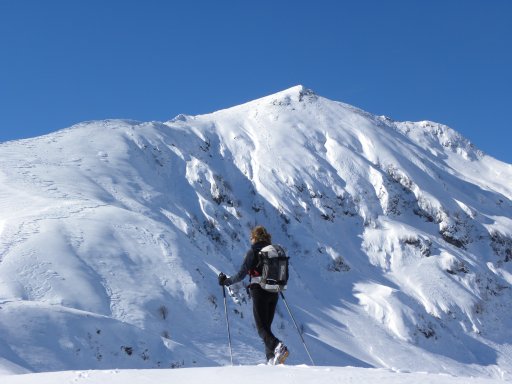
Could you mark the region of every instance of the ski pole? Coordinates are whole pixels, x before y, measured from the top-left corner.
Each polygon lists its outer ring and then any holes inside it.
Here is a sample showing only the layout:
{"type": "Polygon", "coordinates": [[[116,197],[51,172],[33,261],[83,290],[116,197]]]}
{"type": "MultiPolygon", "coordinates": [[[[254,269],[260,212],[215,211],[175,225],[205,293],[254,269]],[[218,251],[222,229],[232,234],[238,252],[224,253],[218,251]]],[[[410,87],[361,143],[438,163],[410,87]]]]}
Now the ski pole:
{"type": "Polygon", "coordinates": [[[230,354],[231,366],[233,366],[233,356],[231,342],[231,337],[229,324],[227,307],[226,292],[225,286],[222,286],[223,292],[224,303],[226,322],[227,326],[228,340],[229,350],[230,354]]]}
{"type": "Polygon", "coordinates": [[[290,309],[282,291],[279,291],[280,294],[286,307],[289,314],[294,324],[301,339],[305,349],[313,366],[315,366],[315,364],[312,358],[304,339],[300,331],[293,315],[290,309]]]}

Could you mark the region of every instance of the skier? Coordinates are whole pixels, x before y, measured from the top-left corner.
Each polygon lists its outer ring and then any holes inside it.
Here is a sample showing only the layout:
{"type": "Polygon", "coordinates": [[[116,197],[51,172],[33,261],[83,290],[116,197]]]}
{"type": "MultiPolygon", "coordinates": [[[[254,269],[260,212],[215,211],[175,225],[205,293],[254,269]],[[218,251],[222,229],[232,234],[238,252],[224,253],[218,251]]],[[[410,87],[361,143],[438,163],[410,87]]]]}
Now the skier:
{"type": "Polygon", "coordinates": [[[265,345],[266,358],[269,365],[283,364],[289,354],[287,347],[272,334],[271,327],[278,300],[278,293],[264,290],[258,282],[261,272],[261,268],[258,264],[259,259],[258,255],[261,249],[271,244],[271,236],[263,226],[256,226],[251,232],[251,249],[247,252],[242,265],[238,273],[232,277],[228,277],[222,272],[218,275],[219,284],[227,286],[237,283],[244,279],[248,273],[250,277],[249,287],[253,303],[253,313],[258,333],[265,345]]]}

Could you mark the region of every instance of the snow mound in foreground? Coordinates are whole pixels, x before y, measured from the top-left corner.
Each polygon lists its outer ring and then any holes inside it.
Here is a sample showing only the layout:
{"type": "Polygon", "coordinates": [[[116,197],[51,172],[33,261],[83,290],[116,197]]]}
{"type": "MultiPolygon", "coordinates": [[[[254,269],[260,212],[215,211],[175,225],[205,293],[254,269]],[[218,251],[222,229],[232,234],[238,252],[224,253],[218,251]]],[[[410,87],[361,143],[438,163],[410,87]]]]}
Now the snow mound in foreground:
{"type": "Polygon", "coordinates": [[[251,384],[259,384],[263,379],[267,382],[278,382],[282,384],[301,384],[318,383],[329,384],[362,383],[399,384],[411,383],[420,384],[426,383],[447,384],[471,383],[476,384],[492,383],[496,380],[479,378],[455,377],[443,374],[413,373],[395,372],[383,369],[369,369],[349,367],[319,367],[297,366],[279,366],[275,367],[263,366],[239,366],[237,367],[198,368],[190,368],[170,370],[119,370],[97,371],[72,371],[6,376],[2,377],[2,384],[49,384],[78,382],[82,383],[123,384],[127,383],[134,384],[165,382],[194,384],[236,382],[251,384]]]}

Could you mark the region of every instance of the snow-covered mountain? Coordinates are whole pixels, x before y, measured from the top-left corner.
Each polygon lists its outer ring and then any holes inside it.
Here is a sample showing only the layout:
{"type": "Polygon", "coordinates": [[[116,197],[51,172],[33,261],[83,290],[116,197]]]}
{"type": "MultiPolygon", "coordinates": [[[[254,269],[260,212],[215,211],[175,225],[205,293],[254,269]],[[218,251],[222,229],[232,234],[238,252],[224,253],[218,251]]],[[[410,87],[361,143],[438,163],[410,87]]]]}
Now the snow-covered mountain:
{"type": "MultiPolygon", "coordinates": [[[[399,122],[318,96],[301,85],[242,105],[201,116],[179,116],[165,123],[116,120],[87,122],[45,136],[0,144],[0,370],[12,372],[87,369],[217,366],[229,363],[222,291],[208,263],[230,274],[238,269],[249,244],[248,233],[255,224],[265,225],[291,256],[291,278],[286,295],[316,364],[383,368],[511,378],[512,322],[512,166],[487,156],[449,127],[431,122],[399,122]]],[[[241,303],[228,302],[235,364],[255,364],[263,361],[263,349],[253,325],[251,303],[240,286],[241,303]]],[[[275,332],[291,349],[289,364],[310,363],[297,333],[282,302],[274,322],[275,332]]]]}

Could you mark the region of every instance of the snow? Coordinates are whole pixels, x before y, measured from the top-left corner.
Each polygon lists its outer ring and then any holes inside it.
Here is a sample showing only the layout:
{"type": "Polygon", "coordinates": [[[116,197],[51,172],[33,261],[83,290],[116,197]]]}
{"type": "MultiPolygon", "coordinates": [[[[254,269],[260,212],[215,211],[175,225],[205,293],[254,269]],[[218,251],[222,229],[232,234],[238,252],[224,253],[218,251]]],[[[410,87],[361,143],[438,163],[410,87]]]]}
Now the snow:
{"type": "Polygon", "coordinates": [[[301,365],[299,366],[283,366],[271,367],[263,366],[200,368],[169,370],[115,370],[97,371],[73,371],[18,375],[1,377],[4,384],[47,384],[80,382],[85,384],[90,383],[123,384],[128,382],[134,384],[166,382],[194,384],[213,383],[240,382],[251,384],[258,383],[262,380],[287,384],[301,384],[318,383],[333,384],[378,382],[384,384],[426,383],[447,384],[459,384],[466,383],[479,384],[494,383],[498,381],[480,378],[456,377],[441,374],[437,375],[422,373],[401,373],[383,369],[367,369],[348,367],[344,368],[336,367],[312,367],[301,365]]]}
{"type": "Polygon", "coordinates": [[[309,380],[312,375],[325,375],[325,382],[356,382],[369,380],[463,382],[465,377],[509,379],[512,371],[512,321],[509,317],[512,304],[512,166],[489,157],[451,128],[432,122],[396,122],[317,95],[300,85],[246,104],[200,116],[180,116],[164,123],[123,120],[90,121],[38,138],[0,143],[0,373],[32,373],[36,375],[7,376],[5,380],[94,380],[103,375],[110,380],[165,379],[187,374],[190,382],[221,373],[235,379],[256,376],[259,371],[296,381],[309,380]],[[222,293],[210,265],[229,274],[236,272],[248,247],[249,230],[258,223],[266,226],[291,257],[291,275],[286,297],[319,369],[300,365],[310,361],[283,303],[279,303],[273,330],[290,348],[289,367],[257,367],[264,359],[262,346],[253,326],[251,302],[243,286],[236,286],[239,303],[228,301],[235,364],[245,366],[228,368],[229,359],[222,293]]]}

